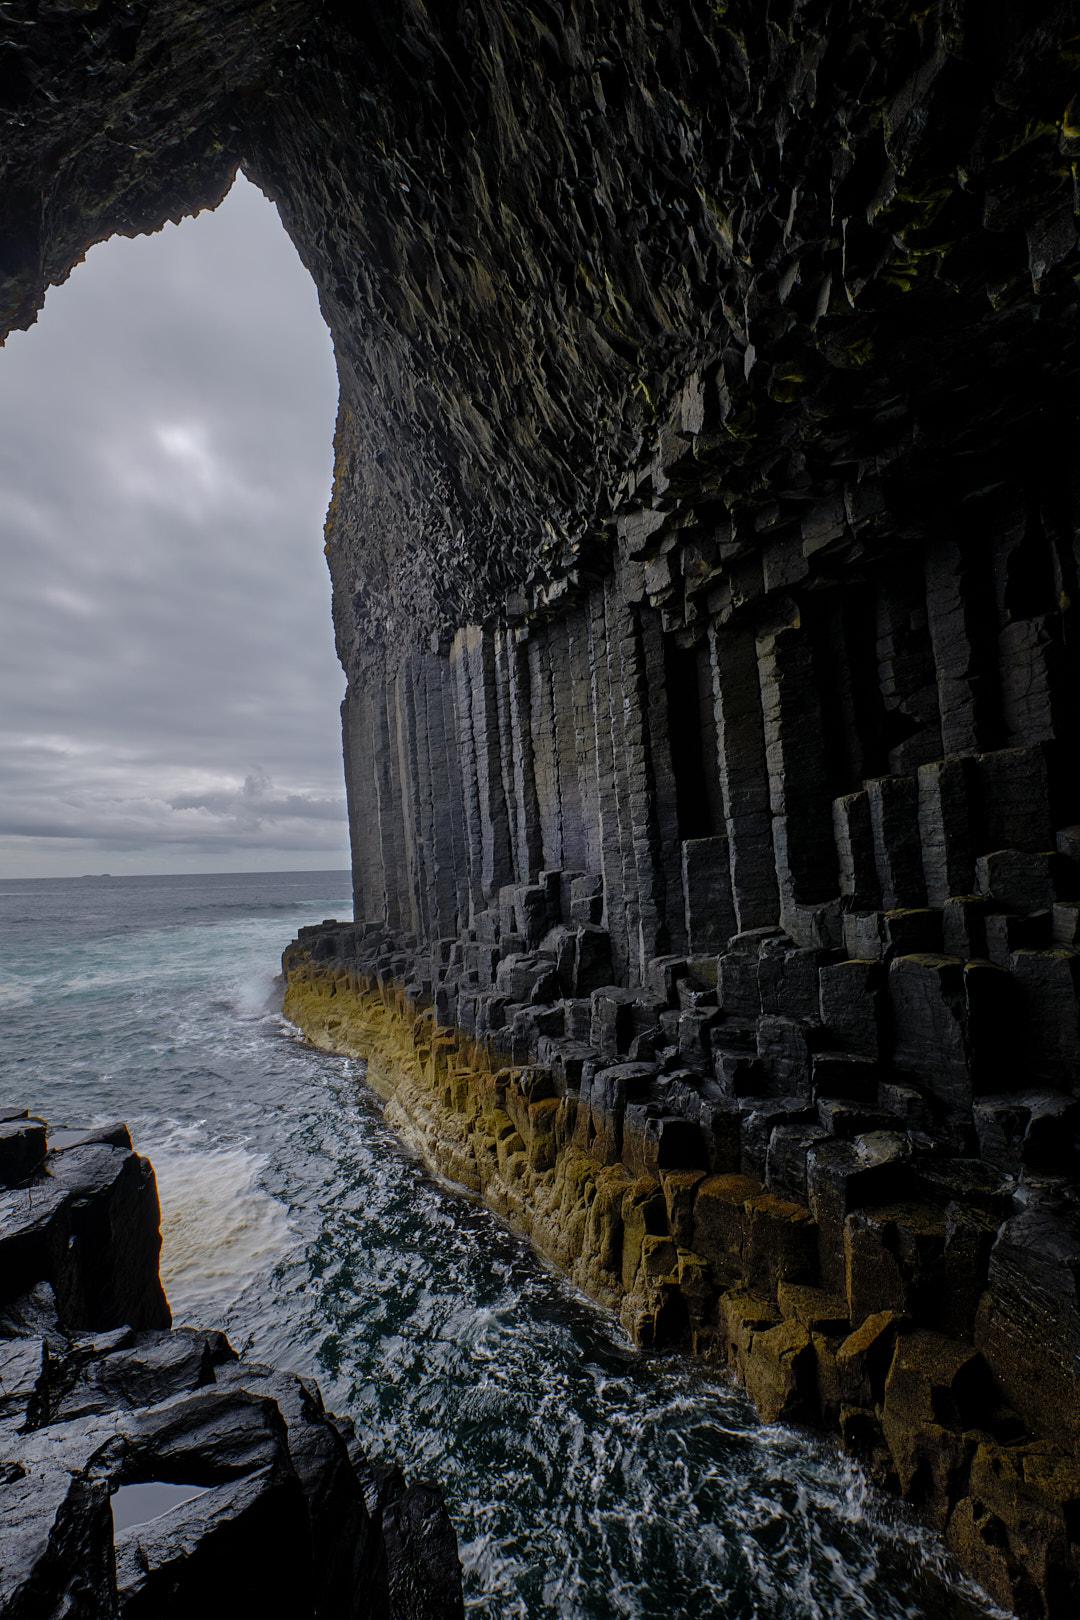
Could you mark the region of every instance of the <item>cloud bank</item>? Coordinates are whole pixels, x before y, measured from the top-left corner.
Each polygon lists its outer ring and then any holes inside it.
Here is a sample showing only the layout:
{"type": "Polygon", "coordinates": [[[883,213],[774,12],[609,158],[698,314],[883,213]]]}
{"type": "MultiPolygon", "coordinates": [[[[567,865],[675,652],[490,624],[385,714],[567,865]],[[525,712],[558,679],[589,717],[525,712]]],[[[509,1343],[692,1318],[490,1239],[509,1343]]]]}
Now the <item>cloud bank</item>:
{"type": "Polygon", "coordinates": [[[345,681],[335,658],[321,529],[330,486],[336,383],[331,346],[313,288],[270,203],[242,177],[218,210],[137,240],[115,239],[94,249],[65,285],[50,292],[36,328],[12,336],[0,354],[0,538],[5,566],[0,621],[0,876],[338,866],[348,864],[338,711],[345,681]]]}

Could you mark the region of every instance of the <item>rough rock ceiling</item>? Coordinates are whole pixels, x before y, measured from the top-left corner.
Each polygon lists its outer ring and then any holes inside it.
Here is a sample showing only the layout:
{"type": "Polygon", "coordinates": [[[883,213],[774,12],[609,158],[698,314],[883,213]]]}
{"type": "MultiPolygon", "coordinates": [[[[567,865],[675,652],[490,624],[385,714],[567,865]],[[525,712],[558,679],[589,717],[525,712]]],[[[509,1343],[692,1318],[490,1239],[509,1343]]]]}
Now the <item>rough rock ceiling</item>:
{"type": "Polygon", "coordinates": [[[1076,369],[1076,174],[1080,48],[1074,5],[844,0],[590,3],[302,3],[298,0],[230,0],[157,6],[142,0],[11,0],[0,8],[0,329],[26,325],[94,240],[144,230],[220,199],[238,162],[271,194],[318,287],[342,375],[337,475],[329,532],[339,650],[353,669],[379,644],[415,647],[493,612],[525,613],[605,564],[617,513],[674,509],[736,563],[769,530],[833,498],[849,515],[866,483],[874,510],[862,547],[891,546],[932,520],[942,495],[992,487],[1001,457],[1053,455],[1071,430],[1076,369]]]}

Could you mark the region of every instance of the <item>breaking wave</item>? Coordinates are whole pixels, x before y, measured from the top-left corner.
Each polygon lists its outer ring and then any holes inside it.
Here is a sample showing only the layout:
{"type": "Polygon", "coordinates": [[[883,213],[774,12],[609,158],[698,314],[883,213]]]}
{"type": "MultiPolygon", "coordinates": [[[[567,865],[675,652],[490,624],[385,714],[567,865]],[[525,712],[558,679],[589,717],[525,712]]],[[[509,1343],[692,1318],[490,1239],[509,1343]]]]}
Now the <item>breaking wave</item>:
{"type": "Polygon", "coordinates": [[[34,1000],[34,988],[10,975],[1,975],[0,980],[0,1008],[11,1008],[27,1005],[34,1000]]]}

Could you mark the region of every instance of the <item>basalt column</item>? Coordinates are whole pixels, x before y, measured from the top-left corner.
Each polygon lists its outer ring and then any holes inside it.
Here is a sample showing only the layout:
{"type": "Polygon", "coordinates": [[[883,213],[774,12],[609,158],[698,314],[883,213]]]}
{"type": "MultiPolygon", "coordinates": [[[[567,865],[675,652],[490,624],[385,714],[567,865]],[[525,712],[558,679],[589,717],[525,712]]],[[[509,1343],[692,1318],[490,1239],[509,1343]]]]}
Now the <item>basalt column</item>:
{"type": "MultiPolygon", "coordinates": [[[[564,479],[526,520],[497,518],[473,573],[447,569],[425,645],[403,657],[368,606],[383,577],[361,558],[379,517],[366,428],[344,418],[328,546],[351,706],[385,719],[349,757],[357,926],[314,931],[286,955],[288,1013],[320,1044],[363,1054],[392,1119],[438,1167],[481,1194],[648,1344],[680,1345],[737,1370],[765,1414],[821,1423],[942,1528],[953,1549],[1001,1601],[1025,1614],[1066,1616],[1080,1600],[1076,1410],[1080,1409],[1080,799],[1076,770],[1078,493],[1075,469],[1074,113],[1049,113],[1049,86],[1067,56],[1044,40],[1042,88],[1025,70],[991,90],[995,45],[940,13],[871,117],[875,136],[849,140],[885,63],[864,15],[846,52],[830,27],[811,57],[805,12],[793,27],[785,110],[747,170],[732,147],[720,189],[701,183],[708,140],[664,173],[696,177],[694,202],[621,202],[645,258],[666,235],[672,257],[614,274],[593,195],[596,149],[562,190],[576,258],[543,248],[570,329],[597,346],[577,402],[586,408],[613,354],[625,355],[620,434],[608,437],[576,529],[558,529],[564,479]],[[792,134],[794,109],[832,86],[838,135],[827,159],[792,134]],[[726,293],[716,325],[697,326],[683,295],[718,274],[726,293]],[[504,585],[491,563],[518,547],[534,515],[553,528],[504,585]],[[760,183],[766,191],[752,229],[744,200],[760,183]],[[657,387],[644,353],[670,366],[657,387]]],[[[560,341],[540,360],[529,421],[572,445],[582,418],[561,414],[575,366],[560,341]]],[[[727,80],[719,97],[753,123],[770,95],[727,80]]],[[[505,267],[499,255],[472,263],[487,296],[505,267]]],[[[731,66],[753,33],[730,34],[719,54],[731,66]]],[[[615,92],[597,69],[606,129],[615,92]]],[[[398,625],[393,591],[377,610],[398,625]]]]}
{"type": "MultiPolygon", "coordinates": [[[[349,754],[358,923],[307,930],[285,956],[287,1013],[321,1045],[362,1055],[395,1123],[441,1169],[481,1194],[649,1344],[681,1345],[738,1369],[764,1413],[833,1426],[876,1475],[924,1509],[992,1592],[1025,1614],[1067,1615],[1076,1592],[1077,1412],[1080,1408],[1080,1227],[1076,1172],[1080,1101],[1080,809],[1067,715],[1078,680],[1069,577],[1074,539],[1026,525],[1023,569],[1045,588],[1017,597],[1008,588],[1018,498],[954,503],[945,539],[910,540],[904,562],[863,560],[856,593],[823,570],[771,592],[761,577],[732,604],[721,568],[709,589],[687,591],[674,506],[602,579],[516,624],[477,625],[351,694],[348,707],[380,717],[349,754]]],[[[1068,471],[1057,469],[1059,507],[1072,509],[1068,471]]]]}

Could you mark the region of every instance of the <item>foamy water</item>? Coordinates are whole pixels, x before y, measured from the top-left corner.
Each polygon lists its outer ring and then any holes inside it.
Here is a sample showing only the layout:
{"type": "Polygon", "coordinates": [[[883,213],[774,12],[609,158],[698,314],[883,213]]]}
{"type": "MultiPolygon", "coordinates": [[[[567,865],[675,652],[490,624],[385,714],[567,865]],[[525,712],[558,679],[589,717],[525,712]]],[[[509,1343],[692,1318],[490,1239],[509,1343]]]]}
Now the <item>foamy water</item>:
{"type": "Polygon", "coordinates": [[[266,1156],[242,1147],[200,1149],[194,1142],[198,1127],[176,1127],[158,1142],[146,1137],[136,1144],[154,1163],[162,1211],[161,1276],[177,1322],[207,1320],[213,1306],[226,1303],[256,1275],[269,1275],[278,1261],[301,1239],[291,1226],[286,1206],[260,1188],[259,1179],[269,1163],[266,1156]]]}
{"type": "Polygon", "coordinates": [[[72,1124],[125,1118],[157,1169],[163,1209],[163,1276],[178,1319],[225,1328],[239,1348],[318,1376],[329,1402],[355,1419],[370,1451],[443,1483],[461,1544],[469,1612],[489,1620],[681,1620],[972,1620],[992,1613],[913,1518],[872,1490],[838,1450],[803,1433],[761,1425],[742,1393],[687,1361],[636,1354],[612,1318],[581,1299],[485,1210],[434,1181],[402,1150],[363,1083],[362,1065],[309,1051],[278,1015],[273,979],[281,949],[299,924],[348,913],[345,875],[281,874],[263,878],[139,880],[109,884],[0,884],[0,998],[6,1027],[0,1100],[72,1124]]]}
{"type": "Polygon", "coordinates": [[[5,975],[0,977],[0,1009],[9,1008],[26,1005],[33,1000],[33,988],[13,977],[5,975]]]}

